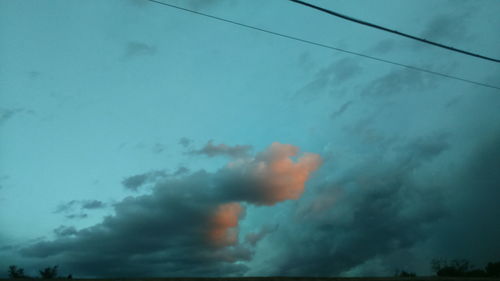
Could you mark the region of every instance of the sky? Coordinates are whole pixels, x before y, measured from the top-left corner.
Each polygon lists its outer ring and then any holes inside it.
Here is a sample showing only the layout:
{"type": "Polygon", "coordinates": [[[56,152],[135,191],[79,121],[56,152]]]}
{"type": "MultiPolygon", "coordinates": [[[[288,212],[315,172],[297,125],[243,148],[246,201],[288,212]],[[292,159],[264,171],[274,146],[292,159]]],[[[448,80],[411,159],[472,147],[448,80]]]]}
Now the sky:
{"type": "MultiPolygon", "coordinates": [[[[431,259],[467,259],[477,266],[500,259],[500,121],[500,91],[275,36],[141,0],[78,1],[74,0],[5,1],[0,1],[0,219],[0,277],[6,277],[9,264],[25,268],[26,274],[37,275],[38,269],[59,264],[59,272],[77,277],[223,276],[390,276],[398,269],[429,276],[431,259]]],[[[259,1],[215,0],[163,0],[174,5],[339,48],[500,87],[500,64],[444,50],[336,18],[285,0],[259,1]]],[[[370,22],[491,57],[500,58],[500,4],[497,0],[469,1],[367,1],[315,1],[309,2],[370,22]]]]}

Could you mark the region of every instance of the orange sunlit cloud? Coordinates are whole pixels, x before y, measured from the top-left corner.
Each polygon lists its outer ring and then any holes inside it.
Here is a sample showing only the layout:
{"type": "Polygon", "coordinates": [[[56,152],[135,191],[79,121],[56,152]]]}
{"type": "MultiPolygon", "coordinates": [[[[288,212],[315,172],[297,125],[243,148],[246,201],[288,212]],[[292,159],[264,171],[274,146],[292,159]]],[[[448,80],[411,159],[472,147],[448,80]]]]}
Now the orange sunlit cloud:
{"type": "Polygon", "coordinates": [[[290,158],[296,156],[299,150],[296,146],[274,142],[268,150],[260,154],[257,158],[253,172],[254,176],[258,178],[261,183],[257,188],[262,198],[261,204],[270,205],[286,200],[298,199],[304,191],[305,183],[308,179],[311,173],[318,169],[321,163],[321,157],[317,154],[307,153],[298,158],[296,163],[290,158]]]}
{"type": "Polygon", "coordinates": [[[229,185],[226,193],[244,194],[233,202],[218,205],[210,219],[210,227],[208,233],[208,238],[212,245],[219,247],[231,246],[238,244],[238,222],[245,210],[238,202],[245,202],[257,205],[273,205],[279,202],[298,199],[303,193],[306,182],[310,176],[321,165],[321,158],[318,154],[306,153],[300,156],[295,162],[292,157],[298,156],[299,148],[292,145],[275,142],[266,150],[262,152],[252,159],[237,159],[229,163],[226,168],[238,175],[237,180],[229,185]]]}
{"type": "Polygon", "coordinates": [[[222,247],[236,244],[238,237],[238,223],[239,219],[244,213],[244,208],[238,203],[228,203],[219,205],[216,209],[215,212],[211,218],[209,234],[209,239],[212,244],[219,247],[222,247]]]}

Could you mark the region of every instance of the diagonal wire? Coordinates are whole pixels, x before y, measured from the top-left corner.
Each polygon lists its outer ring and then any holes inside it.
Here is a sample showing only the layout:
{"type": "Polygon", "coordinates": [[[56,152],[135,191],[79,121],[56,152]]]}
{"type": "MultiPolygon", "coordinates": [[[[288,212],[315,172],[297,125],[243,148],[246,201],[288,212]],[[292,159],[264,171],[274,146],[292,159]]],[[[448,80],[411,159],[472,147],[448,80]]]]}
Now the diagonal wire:
{"type": "Polygon", "coordinates": [[[439,43],[431,41],[405,33],[395,30],[391,29],[368,22],[345,15],[328,9],[324,8],[299,0],[289,0],[289,1],[318,10],[337,17],[360,24],[395,34],[415,40],[449,50],[467,55],[495,62],[500,63],[500,60],[463,50],[459,49],[439,43]]]}
{"type": "Polygon", "coordinates": [[[328,45],[292,36],[257,27],[241,23],[231,20],[192,10],[160,1],[156,0],[144,0],[176,9],[195,14],[243,27],[274,35],[280,37],[289,39],[325,48],[358,56],[373,60],[395,65],[416,71],[424,72],[426,73],[464,82],[493,89],[500,90],[499,86],[492,85],[464,78],[430,70],[414,66],[379,58],[364,54],[328,45]]]}

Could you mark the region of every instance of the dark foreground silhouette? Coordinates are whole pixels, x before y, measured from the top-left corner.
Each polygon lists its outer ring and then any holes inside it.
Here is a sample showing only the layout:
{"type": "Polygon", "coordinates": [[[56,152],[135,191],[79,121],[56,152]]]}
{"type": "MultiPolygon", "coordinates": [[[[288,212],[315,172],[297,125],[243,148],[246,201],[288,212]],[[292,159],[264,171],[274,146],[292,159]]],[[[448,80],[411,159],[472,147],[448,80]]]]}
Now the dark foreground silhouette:
{"type": "MultiPolygon", "coordinates": [[[[375,280],[382,281],[386,280],[390,281],[409,280],[416,281],[420,280],[425,281],[440,280],[444,281],[453,280],[500,280],[500,262],[488,263],[483,269],[475,268],[468,260],[454,260],[450,261],[442,260],[433,260],[431,263],[432,268],[436,275],[434,276],[418,276],[412,272],[401,271],[397,270],[394,277],[243,277],[223,278],[219,277],[211,278],[196,278],[186,277],[164,278],[109,278],[87,279],[80,279],[76,278],[73,280],[106,280],[117,281],[125,279],[129,281],[149,280],[154,281],[250,281],[324,281],[375,280]]],[[[15,264],[8,267],[8,275],[10,279],[69,279],[73,279],[72,273],[65,277],[58,276],[58,266],[47,267],[38,271],[40,276],[37,278],[26,275],[23,268],[18,268],[15,264]]],[[[9,280],[7,279],[0,279],[1,280],[9,280]]]]}

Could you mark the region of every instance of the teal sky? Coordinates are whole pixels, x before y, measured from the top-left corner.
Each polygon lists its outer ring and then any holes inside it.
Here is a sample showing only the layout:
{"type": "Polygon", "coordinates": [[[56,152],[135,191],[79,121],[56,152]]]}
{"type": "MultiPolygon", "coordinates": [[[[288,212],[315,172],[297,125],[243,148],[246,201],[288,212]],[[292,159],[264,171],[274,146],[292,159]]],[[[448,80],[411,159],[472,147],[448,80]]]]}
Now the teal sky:
{"type": "MultiPolygon", "coordinates": [[[[41,267],[59,263],[62,272],[84,277],[154,274],[159,276],[266,275],[390,275],[398,268],[429,275],[431,258],[467,258],[479,266],[499,258],[500,211],[493,199],[500,197],[500,91],[411,70],[255,31],[141,0],[77,1],[58,0],[18,1],[0,0],[0,231],[0,269],[17,263],[33,274],[41,267]],[[100,226],[110,227],[112,234],[138,245],[150,238],[170,237],[189,258],[175,260],[177,248],[160,253],[108,245],[110,253],[125,257],[121,265],[89,256],[80,260],[77,249],[93,241],[105,241],[100,226]],[[251,192],[269,187],[254,178],[259,163],[279,161],[282,153],[299,164],[284,174],[265,174],[264,179],[278,181],[284,176],[309,171],[298,188],[304,188],[296,198],[264,199],[251,192]],[[197,240],[197,227],[206,231],[205,220],[191,215],[193,210],[215,215],[225,203],[240,204],[245,211],[228,210],[236,219],[237,240],[208,246],[197,240]],[[125,228],[142,218],[144,223],[165,222],[165,232],[142,233],[125,228]],[[305,151],[321,158],[321,167],[301,163],[305,151]],[[298,147],[298,157],[281,151],[275,142],[298,147]],[[162,211],[186,218],[176,223],[162,211]],[[88,260],[103,264],[103,268],[90,266],[88,260]],[[137,206],[154,212],[135,212],[137,206]],[[193,240],[175,240],[182,235],[193,240]]],[[[284,0],[262,1],[164,0],[169,3],[246,24],[377,57],[500,86],[500,64],[461,55],[338,19],[284,0]]],[[[310,1],[326,8],[415,35],[496,58],[500,57],[500,3],[496,1],[428,1],[310,1]]],[[[158,242],[156,250],[166,245],[158,242]]]]}

